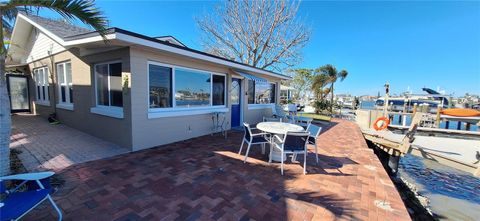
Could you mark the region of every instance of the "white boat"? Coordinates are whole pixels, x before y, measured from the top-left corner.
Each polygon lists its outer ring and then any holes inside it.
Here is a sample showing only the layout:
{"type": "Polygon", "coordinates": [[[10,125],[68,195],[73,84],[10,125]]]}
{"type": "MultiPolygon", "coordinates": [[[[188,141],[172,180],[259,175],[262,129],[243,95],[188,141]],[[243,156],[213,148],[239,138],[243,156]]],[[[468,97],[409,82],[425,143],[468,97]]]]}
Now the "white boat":
{"type": "MultiPolygon", "coordinates": [[[[427,88],[421,88],[428,94],[405,94],[404,96],[394,97],[389,97],[388,100],[389,110],[399,112],[404,110],[404,107],[407,112],[411,112],[415,104],[419,107],[423,105],[429,105],[429,112],[436,113],[438,107],[445,109],[452,107],[451,96],[441,94],[431,89],[427,88]]],[[[375,105],[376,109],[383,109],[385,104],[385,97],[381,97],[376,100],[375,105]]]]}

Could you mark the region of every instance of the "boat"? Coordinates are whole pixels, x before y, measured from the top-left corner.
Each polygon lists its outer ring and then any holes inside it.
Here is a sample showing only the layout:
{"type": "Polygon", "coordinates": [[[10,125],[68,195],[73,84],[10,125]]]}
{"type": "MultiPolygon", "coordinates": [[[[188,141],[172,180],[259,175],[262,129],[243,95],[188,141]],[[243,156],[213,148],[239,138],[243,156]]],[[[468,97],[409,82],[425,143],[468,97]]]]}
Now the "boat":
{"type": "MultiPolygon", "coordinates": [[[[402,96],[393,97],[389,97],[388,100],[390,110],[398,112],[406,110],[405,111],[409,112],[413,111],[413,107],[416,103],[417,106],[427,105],[430,107],[429,112],[436,113],[438,107],[442,107],[442,109],[446,109],[450,108],[452,104],[450,96],[441,94],[436,91],[429,88],[421,88],[428,94],[414,94],[406,93],[402,96]]],[[[383,109],[385,104],[385,97],[381,97],[376,100],[375,105],[376,109],[383,109]]]]}
{"type": "Polygon", "coordinates": [[[452,108],[450,109],[446,109],[441,111],[442,114],[451,116],[462,117],[480,117],[480,111],[473,109],[466,109],[456,108],[452,108]]]}

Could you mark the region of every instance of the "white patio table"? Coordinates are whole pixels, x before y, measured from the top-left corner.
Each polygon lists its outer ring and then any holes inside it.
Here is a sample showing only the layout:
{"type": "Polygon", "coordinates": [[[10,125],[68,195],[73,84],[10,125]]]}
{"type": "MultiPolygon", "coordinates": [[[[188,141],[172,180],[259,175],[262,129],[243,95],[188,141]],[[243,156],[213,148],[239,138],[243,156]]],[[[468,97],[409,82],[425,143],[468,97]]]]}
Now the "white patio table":
{"type": "MultiPolygon", "coordinates": [[[[257,124],[256,128],[260,130],[268,133],[275,134],[284,135],[287,131],[292,132],[300,132],[304,131],[304,128],[298,125],[288,123],[278,122],[262,122],[257,124]]],[[[281,152],[271,146],[270,150],[272,151],[272,160],[278,162],[282,161],[281,160],[281,152]]],[[[273,145],[273,135],[272,137],[271,144],[269,145],[273,145]]],[[[284,161],[286,158],[286,156],[284,156],[284,161]]]]}

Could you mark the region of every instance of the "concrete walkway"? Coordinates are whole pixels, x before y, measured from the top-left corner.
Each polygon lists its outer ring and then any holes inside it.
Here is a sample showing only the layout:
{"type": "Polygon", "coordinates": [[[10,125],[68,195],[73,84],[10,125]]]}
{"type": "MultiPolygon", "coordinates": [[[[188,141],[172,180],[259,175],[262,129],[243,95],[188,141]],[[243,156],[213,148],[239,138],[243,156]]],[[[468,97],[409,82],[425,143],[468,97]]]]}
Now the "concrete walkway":
{"type": "Polygon", "coordinates": [[[12,116],[12,132],[10,148],[20,150],[19,157],[27,171],[40,171],[47,170],[60,171],[72,165],[76,164],[109,157],[128,152],[127,148],[122,148],[114,144],[95,137],[64,125],[50,125],[45,118],[28,114],[20,114],[12,116]]]}

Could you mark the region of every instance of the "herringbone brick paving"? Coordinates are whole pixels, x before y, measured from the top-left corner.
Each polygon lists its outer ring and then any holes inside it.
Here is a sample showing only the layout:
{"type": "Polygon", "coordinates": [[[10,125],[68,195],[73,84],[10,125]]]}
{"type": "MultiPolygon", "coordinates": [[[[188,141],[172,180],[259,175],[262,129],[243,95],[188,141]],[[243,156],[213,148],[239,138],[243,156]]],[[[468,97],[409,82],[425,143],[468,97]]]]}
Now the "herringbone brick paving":
{"type": "MultiPolygon", "coordinates": [[[[335,119],[329,126],[321,125],[326,129],[318,139],[320,164],[316,165],[312,148],[307,160],[307,175],[302,174],[302,164],[287,162],[285,175],[281,177],[279,163],[268,164],[266,155],[262,155],[259,146],[253,146],[248,162],[244,165],[242,156],[237,154],[243,133],[231,132],[227,141],[220,136],[205,136],[156,148],[70,166],[58,174],[66,183],[54,194],[54,198],[64,212],[65,220],[410,220],[408,213],[397,191],[375,155],[367,146],[358,127],[353,123],[335,119]],[[382,202],[383,208],[375,206],[382,202]]],[[[48,220],[57,218],[54,212],[44,202],[41,208],[31,212],[24,220],[48,220]]]]}

